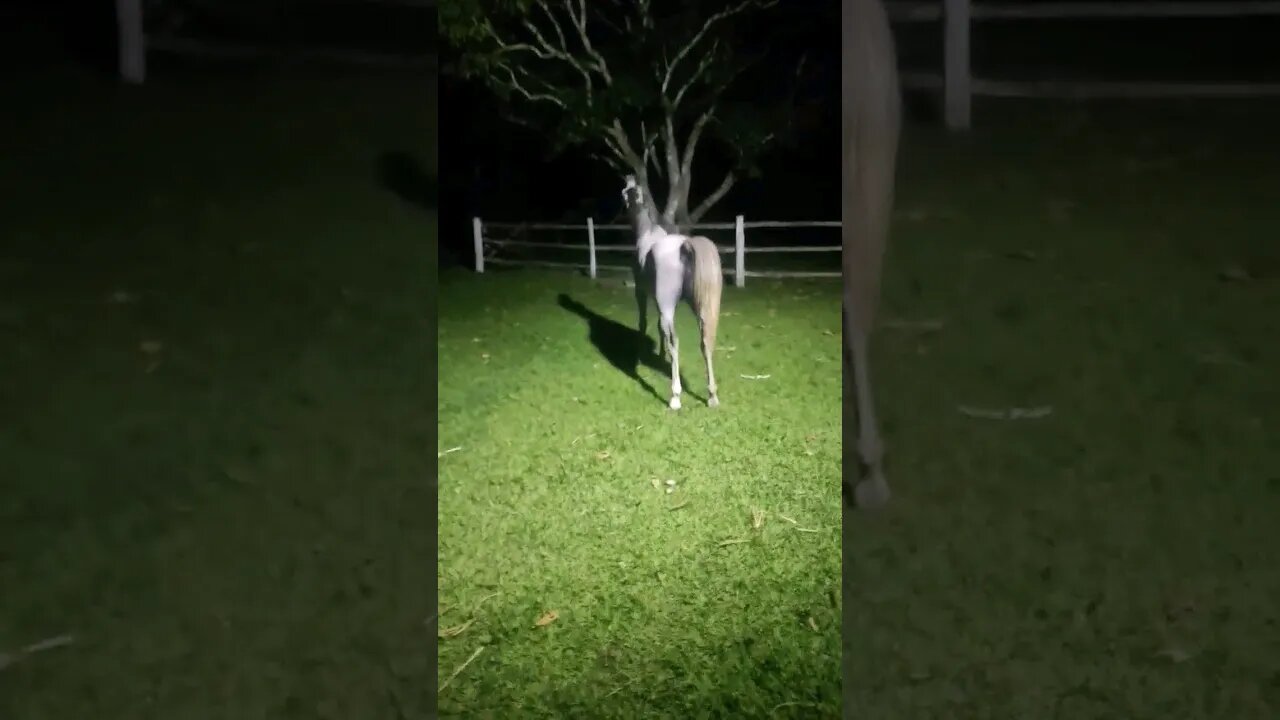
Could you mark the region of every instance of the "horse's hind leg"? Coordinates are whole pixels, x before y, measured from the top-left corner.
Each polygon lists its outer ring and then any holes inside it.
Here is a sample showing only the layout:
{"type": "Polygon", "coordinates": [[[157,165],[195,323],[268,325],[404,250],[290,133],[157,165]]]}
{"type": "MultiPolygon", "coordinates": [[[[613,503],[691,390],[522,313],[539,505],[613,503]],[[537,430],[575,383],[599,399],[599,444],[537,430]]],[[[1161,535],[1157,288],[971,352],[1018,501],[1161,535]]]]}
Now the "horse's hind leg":
{"type": "Polygon", "coordinates": [[[709,407],[717,407],[719,403],[713,368],[713,361],[712,359],[713,351],[708,342],[707,327],[700,317],[699,319],[701,338],[701,348],[706,368],[708,387],[708,398],[707,402],[709,407]]]}
{"type": "Polygon", "coordinates": [[[638,310],[638,323],[637,327],[638,335],[637,339],[639,352],[644,352],[647,348],[647,298],[642,283],[642,277],[637,273],[635,280],[635,294],[638,310]]]}
{"type": "Polygon", "coordinates": [[[669,402],[669,407],[674,410],[680,409],[682,389],[680,380],[678,354],[678,340],[674,326],[674,308],[660,307],[660,328],[671,358],[671,398],[669,402]]]}

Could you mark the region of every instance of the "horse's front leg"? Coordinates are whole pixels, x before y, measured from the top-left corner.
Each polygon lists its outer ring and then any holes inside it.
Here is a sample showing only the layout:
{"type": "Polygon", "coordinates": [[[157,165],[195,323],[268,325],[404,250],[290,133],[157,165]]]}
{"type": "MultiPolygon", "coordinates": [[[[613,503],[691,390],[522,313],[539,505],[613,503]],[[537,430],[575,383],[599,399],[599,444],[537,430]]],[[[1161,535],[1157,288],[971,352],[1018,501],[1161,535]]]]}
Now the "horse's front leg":
{"type": "Polygon", "coordinates": [[[638,351],[642,353],[648,349],[647,344],[647,297],[642,282],[641,274],[638,270],[635,274],[635,295],[638,311],[637,339],[638,345],[638,351]]]}

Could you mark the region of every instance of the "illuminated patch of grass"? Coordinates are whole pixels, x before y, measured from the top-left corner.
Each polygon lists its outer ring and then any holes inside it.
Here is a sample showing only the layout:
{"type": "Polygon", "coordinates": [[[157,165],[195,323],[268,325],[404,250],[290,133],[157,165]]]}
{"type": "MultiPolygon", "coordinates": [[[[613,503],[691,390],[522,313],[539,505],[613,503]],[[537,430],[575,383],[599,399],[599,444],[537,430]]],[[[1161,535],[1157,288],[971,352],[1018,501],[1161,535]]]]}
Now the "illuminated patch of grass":
{"type": "Polygon", "coordinates": [[[440,286],[440,449],[463,448],[440,458],[440,628],[466,628],[440,642],[441,677],[487,648],[441,695],[442,714],[463,717],[560,717],[763,717],[778,705],[783,717],[833,716],[839,703],[840,436],[839,293],[835,282],[752,282],[747,289],[726,289],[716,366],[722,407],[709,410],[693,315],[683,306],[678,317],[686,406],[676,414],[666,408],[670,380],[663,363],[640,364],[637,379],[628,374],[636,311],[631,291],[614,279],[600,283],[558,272],[447,273],[440,286]],[[541,628],[534,622],[549,610],[559,617],[541,628]]]}

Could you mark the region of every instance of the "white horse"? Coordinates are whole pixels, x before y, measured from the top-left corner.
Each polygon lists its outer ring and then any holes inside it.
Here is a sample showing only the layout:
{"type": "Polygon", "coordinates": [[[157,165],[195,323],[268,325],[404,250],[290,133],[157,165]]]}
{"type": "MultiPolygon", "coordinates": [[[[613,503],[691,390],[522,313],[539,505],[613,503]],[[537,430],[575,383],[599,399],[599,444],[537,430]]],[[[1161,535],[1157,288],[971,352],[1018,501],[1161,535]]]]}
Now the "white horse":
{"type": "Polygon", "coordinates": [[[631,218],[636,237],[636,254],[633,268],[639,315],[638,327],[643,348],[646,343],[646,316],[648,296],[655,298],[658,308],[661,339],[671,361],[671,396],[669,408],[680,410],[682,389],[680,380],[678,343],[674,322],[675,311],[682,297],[689,302],[700,324],[701,347],[707,373],[709,407],[717,407],[719,403],[712,362],[723,283],[723,277],[718,248],[706,237],[669,233],[656,221],[656,213],[635,177],[628,175],[622,195],[631,218]]]}

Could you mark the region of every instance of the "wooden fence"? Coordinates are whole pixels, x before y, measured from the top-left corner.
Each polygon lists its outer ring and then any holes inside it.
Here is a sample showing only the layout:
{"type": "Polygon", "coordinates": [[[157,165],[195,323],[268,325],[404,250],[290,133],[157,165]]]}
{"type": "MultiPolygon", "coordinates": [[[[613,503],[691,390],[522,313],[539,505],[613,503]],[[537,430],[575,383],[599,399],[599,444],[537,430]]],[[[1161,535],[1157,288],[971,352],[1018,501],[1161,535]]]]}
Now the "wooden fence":
{"type": "MultiPolygon", "coordinates": [[[[148,34],[144,14],[144,0],[115,0],[118,42],[118,67],[121,78],[132,85],[145,83],[148,51],[158,51],[181,55],[229,58],[251,58],[281,55],[300,60],[334,61],[349,64],[391,67],[431,67],[436,61],[435,54],[407,55],[368,53],[349,49],[327,48],[296,48],[283,49],[258,45],[215,42],[170,35],[159,32],[148,34]]],[[[364,3],[435,9],[437,0],[358,0],[364,3]]]]}
{"type": "Polygon", "coordinates": [[[893,23],[943,22],[944,64],[943,73],[902,73],[903,87],[943,91],[945,124],[952,129],[970,128],[972,96],[1066,98],[1227,98],[1280,96],[1280,83],[1073,82],[1069,81],[1015,82],[972,77],[970,62],[970,37],[974,21],[1128,18],[1243,18],[1280,15],[1280,0],[1134,0],[1024,3],[1016,1],[974,3],[970,0],[888,0],[886,4],[893,23]]]}
{"type": "MultiPolygon", "coordinates": [[[[590,277],[595,278],[599,269],[630,271],[629,259],[626,264],[599,264],[597,256],[601,252],[635,253],[635,242],[616,244],[599,244],[596,240],[596,230],[633,230],[630,224],[596,224],[591,217],[583,224],[535,223],[486,223],[477,217],[473,219],[473,237],[476,273],[484,273],[485,263],[586,269],[590,277]],[[486,246],[499,247],[509,246],[550,248],[585,251],[585,263],[486,258],[486,246]],[[486,236],[487,229],[504,230],[557,230],[586,231],[586,243],[559,243],[493,238],[486,236]]],[[[718,246],[722,255],[734,254],[733,269],[726,267],[725,274],[732,273],[736,287],[744,287],[746,277],[775,278],[841,278],[840,271],[750,271],[746,269],[746,254],[751,253],[790,253],[841,252],[842,245],[796,246],[769,246],[747,247],[745,230],[753,228],[840,227],[840,221],[745,221],[743,215],[738,215],[733,223],[700,223],[690,226],[690,230],[734,230],[735,244],[731,246],[718,246]]]]}

